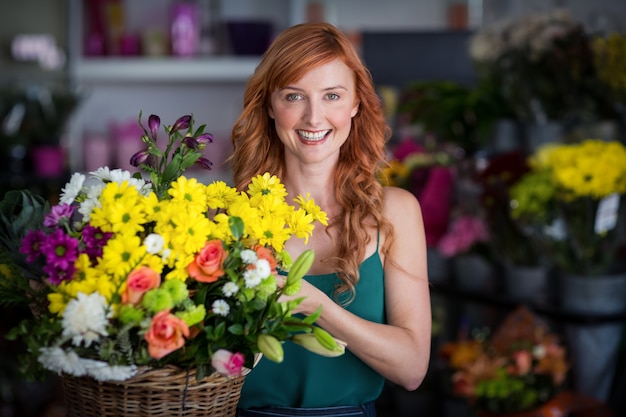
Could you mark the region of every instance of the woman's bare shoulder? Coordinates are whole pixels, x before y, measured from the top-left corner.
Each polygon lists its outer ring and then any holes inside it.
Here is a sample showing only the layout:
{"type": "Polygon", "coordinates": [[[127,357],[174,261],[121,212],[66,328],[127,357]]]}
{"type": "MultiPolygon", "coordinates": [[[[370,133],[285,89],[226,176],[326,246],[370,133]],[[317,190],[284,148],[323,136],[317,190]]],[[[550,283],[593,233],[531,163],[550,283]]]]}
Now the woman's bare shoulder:
{"type": "Polygon", "coordinates": [[[402,215],[421,214],[420,204],[414,194],[405,189],[397,187],[388,186],[384,188],[384,207],[386,215],[393,220],[394,217],[402,215]]]}

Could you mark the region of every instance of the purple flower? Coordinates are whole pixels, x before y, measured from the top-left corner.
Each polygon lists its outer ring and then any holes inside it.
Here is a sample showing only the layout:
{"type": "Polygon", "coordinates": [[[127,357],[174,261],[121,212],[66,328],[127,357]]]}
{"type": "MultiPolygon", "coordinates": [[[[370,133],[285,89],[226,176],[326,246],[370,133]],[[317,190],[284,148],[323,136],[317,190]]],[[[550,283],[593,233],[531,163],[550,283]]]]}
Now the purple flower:
{"type": "Polygon", "coordinates": [[[83,241],[86,247],[86,252],[91,260],[102,256],[103,248],[111,237],[114,235],[110,232],[102,232],[101,229],[94,227],[90,225],[86,225],[82,231],[83,241]]]}
{"type": "Polygon", "coordinates": [[[181,117],[180,117],[170,129],[170,133],[189,128],[192,119],[190,115],[186,115],[181,117]]]}
{"type": "Polygon", "coordinates": [[[72,237],[64,233],[62,229],[56,229],[43,241],[40,247],[43,254],[46,258],[47,264],[62,270],[68,271],[73,267],[78,255],[78,239],[72,237]]]}
{"type": "Polygon", "coordinates": [[[41,248],[42,242],[46,239],[46,235],[40,230],[30,230],[25,236],[22,240],[19,252],[26,255],[26,261],[30,263],[35,262],[41,253],[40,246],[41,248]]]}
{"type": "Polygon", "coordinates": [[[204,133],[199,135],[195,138],[198,143],[200,144],[204,144],[213,143],[214,139],[214,136],[210,133],[204,133]]]}
{"type": "Polygon", "coordinates": [[[159,116],[155,115],[150,115],[152,116],[149,116],[148,124],[150,131],[152,140],[155,142],[157,141],[157,136],[158,130],[160,126],[160,120],[159,116]]]}
{"type": "Polygon", "coordinates": [[[193,150],[197,150],[199,147],[199,142],[194,138],[190,136],[186,136],[183,140],[183,144],[188,148],[193,150]]]}
{"type": "Polygon", "coordinates": [[[53,206],[50,212],[45,216],[43,224],[47,227],[56,227],[62,224],[63,220],[69,221],[76,208],[76,207],[69,204],[61,204],[53,206]]]}
{"type": "Polygon", "coordinates": [[[149,156],[148,149],[149,148],[145,148],[145,149],[139,151],[132,155],[130,159],[130,164],[135,167],[138,167],[143,164],[147,161],[149,156]]]}
{"type": "Polygon", "coordinates": [[[213,165],[213,164],[211,161],[204,157],[199,157],[195,164],[196,165],[204,169],[211,170],[213,165]]]}
{"type": "Polygon", "coordinates": [[[480,218],[469,216],[462,216],[455,220],[452,224],[449,231],[439,240],[438,248],[444,256],[449,257],[461,254],[470,251],[473,246],[480,243],[485,243],[489,241],[490,235],[487,227],[484,221],[480,218]]]}
{"type": "Polygon", "coordinates": [[[47,281],[52,284],[59,285],[63,281],[70,281],[74,275],[75,269],[74,265],[72,263],[69,268],[65,269],[60,269],[50,264],[46,264],[42,269],[47,275],[47,281]]]}

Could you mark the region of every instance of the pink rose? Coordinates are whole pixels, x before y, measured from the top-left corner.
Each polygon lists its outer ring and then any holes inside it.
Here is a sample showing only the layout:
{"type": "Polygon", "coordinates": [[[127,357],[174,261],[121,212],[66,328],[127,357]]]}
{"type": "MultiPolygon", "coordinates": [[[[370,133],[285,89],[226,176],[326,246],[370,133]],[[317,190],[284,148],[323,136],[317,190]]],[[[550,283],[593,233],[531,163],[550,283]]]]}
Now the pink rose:
{"type": "Polygon", "coordinates": [[[241,352],[233,353],[224,349],[218,349],[213,355],[211,365],[217,372],[227,377],[236,376],[241,376],[243,365],[245,361],[245,357],[241,352]]]}
{"type": "Polygon", "coordinates": [[[207,242],[192,262],[188,265],[188,272],[191,277],[200,282],[210,283],[218,280],[224,273],[222,265],[225,259],[227,254],[223,247],[221,240],[212,240],[207,242]]]}
{"type": "Polygon", "coordinates": [[[532,365],[532,358],[531,354],[527,351],[522,350],[522,351],[513,352],[512,356],[515,362],[509,372],[515,375],[524,375],[530,372],[532,365]]]}
{"type": "Polygon", "coordinates": [[[125,291],[122,294],[122,303],[126,304],[129,303],[133,305],[139,304],[144,294],[148,291],[159,287],[161,280],[160,274],[146,266],[141,266],[130,273],[127,279],[125,291]]]}
{"type": "Polygon", "coordinates": [[[148,352],[153,359],[160,359],[170,353],[180,348],[184,345],[185,341],[184,337],[189,337],[189,329],[186,323],[174,315],[170,314],[169,309],[158,313],[153,317],[150,328],[144,337],[148,344],[148,352]]]}

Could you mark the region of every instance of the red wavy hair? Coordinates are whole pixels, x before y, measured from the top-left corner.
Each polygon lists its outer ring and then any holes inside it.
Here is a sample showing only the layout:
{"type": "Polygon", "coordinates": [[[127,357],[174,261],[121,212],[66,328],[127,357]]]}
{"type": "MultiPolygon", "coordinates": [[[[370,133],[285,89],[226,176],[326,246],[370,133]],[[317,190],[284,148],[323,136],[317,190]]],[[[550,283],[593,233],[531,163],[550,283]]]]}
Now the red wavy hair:
{"type": "Polygon", "coordinates": [[[377,178],[378,171],[386,159],[386,145],[391,135],[391,130],[385,120],[381,101],[376,92],[370,72],[364,65],[350,40],[337,28],[327,23],[306,23],[291,27],[279,34],[262,58],[253,75],[249,78],[244,95],[243,109],[232,130],[233,153],[231,157],[235,186],[241,190],[246,188],[252,177],[267,171],[281,178],[285,170],[284,149],[268,113],[271,95],[274,91],[299,80],[312,68],[328,63],[338,58],[352,70],[354,75],[356,98],[359,102],[359,110],[352,120],[351,132],[341,149],[338,163],[334,175],[334,191],[342,211],[328,227],[337,228],[339,240],[334,243],[338,256],[324,261],[334,262],[336,270],[344,283],[336,294],[349,291],[354,295],[354,286],[358,280],[358,268],[365,255],[365,247],[369,241],[368,228],[375,228],[386,237],[382,250],[386,254],[393,241],[392,225],[383,217],[383,189],[377,178]]]}

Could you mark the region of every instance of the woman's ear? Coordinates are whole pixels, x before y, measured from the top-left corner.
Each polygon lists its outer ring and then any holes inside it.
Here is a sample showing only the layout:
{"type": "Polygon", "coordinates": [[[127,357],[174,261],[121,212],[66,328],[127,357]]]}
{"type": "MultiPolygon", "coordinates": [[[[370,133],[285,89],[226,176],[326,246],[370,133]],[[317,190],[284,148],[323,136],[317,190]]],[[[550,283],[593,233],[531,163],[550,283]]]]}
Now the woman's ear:
{"type": "Polygon", "coordinates": [[[273,110],[271,106],[269,106],[268,109],[268,114],[271,119],[275,119],[273,110]]]}
{"type": "Polygon", "coordinates": [[[360,105],[360,101],[359,100],[355,100],[355,103],[351,111],[351,118],[353,118],[358,113],[360,105]]]}

